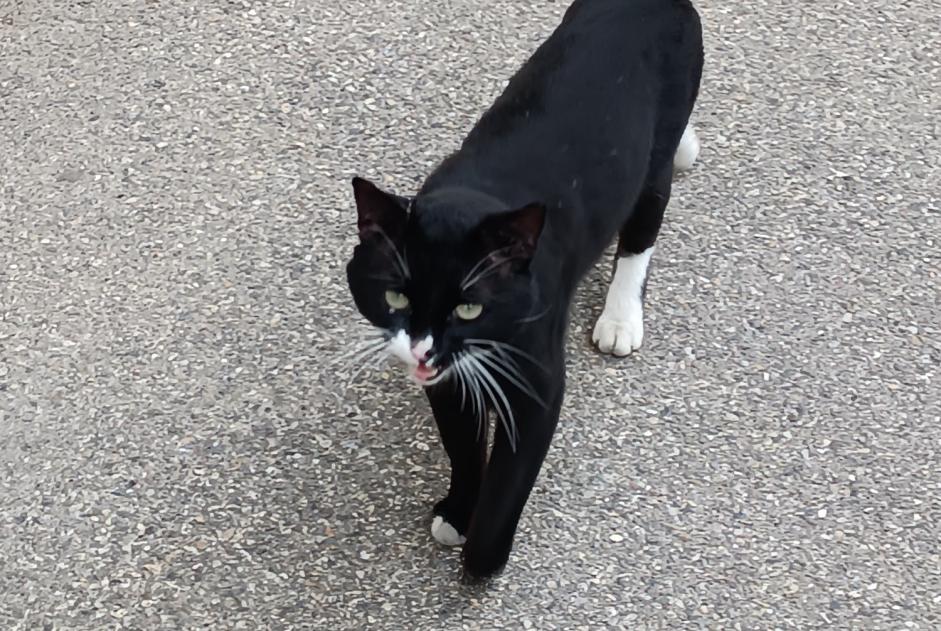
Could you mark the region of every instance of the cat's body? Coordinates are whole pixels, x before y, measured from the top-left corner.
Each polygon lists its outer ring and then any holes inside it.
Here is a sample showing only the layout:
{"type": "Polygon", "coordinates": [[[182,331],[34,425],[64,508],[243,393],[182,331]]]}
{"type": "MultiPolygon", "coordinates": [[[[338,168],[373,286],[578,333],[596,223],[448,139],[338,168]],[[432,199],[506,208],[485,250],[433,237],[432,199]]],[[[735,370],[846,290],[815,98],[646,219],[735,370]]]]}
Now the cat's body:
{"type": "Polygon", "coordinates": [[[642,337],[641,286],[670,192],[674,163],[691,162],[698,146],[687,122],[697,94],[702,67],[702,40],[698,15],[687,0],[575,0],[558,29],[527,62],[457,150],[436,169],[411,201],[385,194],[363,180],[355,180],[361,239],[347,272],[359,310],[391,340],[385,348],[405,361],[426,389],[453,470],[449,495],[436,506],[432,532],[440,542],[464,545],[464,566],[471,576],[489,576],[507,561],[516,526],[554,432],[564,391],[564,345],[570,301],[578,283],[616,235],[620,235],[616,274],[594,336],[601,350],[623,356],[638,346],[642,337]],[[488,407],[497,414],[495,444],[488,463],[480,418],[488,407]]]}

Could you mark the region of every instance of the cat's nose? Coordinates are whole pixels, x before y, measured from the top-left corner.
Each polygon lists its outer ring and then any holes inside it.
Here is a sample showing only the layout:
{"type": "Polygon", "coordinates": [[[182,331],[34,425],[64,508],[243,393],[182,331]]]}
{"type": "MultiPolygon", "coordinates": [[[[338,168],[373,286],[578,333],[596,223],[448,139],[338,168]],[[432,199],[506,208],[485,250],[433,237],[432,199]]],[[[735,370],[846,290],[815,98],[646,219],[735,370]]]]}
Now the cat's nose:
{"type": "Polygon", "coordinates": [[[433,338],[429,335],[419,342],[413,345],[411,349],[411,353],[416,360],[420,362],[424,362],[428,360],[432,348],[434,343],[433,338]]]}

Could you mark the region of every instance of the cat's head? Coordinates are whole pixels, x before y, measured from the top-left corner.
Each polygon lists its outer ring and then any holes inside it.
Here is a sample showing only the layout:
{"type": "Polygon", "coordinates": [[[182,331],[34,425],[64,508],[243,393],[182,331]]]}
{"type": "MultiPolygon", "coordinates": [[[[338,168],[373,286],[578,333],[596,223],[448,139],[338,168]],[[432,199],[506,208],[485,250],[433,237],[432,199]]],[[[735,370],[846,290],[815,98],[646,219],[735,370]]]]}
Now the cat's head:
{"type": "Polygon", "coordinates": [[[360,241],[347,267],[348,283],[358,310],[381,334],[371,348],[390,354],[405,364],[408,374],[419,384],[429,386],[488,360],[488,356],[500,353],[537,309],[538,292],[530,273],[530,266],[545,219],[545,208],[537,203],[514,209],[503,208],[497,200],[465,189],[442,190],[407,199],[383,191],[365,179],[353,179],[360,241]]]}

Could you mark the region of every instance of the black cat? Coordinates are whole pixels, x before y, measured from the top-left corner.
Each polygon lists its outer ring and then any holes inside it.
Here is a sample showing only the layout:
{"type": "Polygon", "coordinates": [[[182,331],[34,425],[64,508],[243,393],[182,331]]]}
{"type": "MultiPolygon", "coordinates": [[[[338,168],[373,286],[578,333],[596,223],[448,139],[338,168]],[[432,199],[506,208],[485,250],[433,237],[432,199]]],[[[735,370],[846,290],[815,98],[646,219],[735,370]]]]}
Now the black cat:
{"type": "Polygon", "coordinates": [[[357,308],[380,332],[364,353],[388,353],[404,361],[413,379],[424,387],[452,467],[449,495],[435,505],[431,534],[443,544],[463,545],[464,570],[470,577],[486,577],[500,570],[508,559],[518,521],[548,449],[562,406],[565,376],[564,348],[570,303],[577,284],[618,234],[617,268],[593,337],[601,351],[626,356],[643,340],[642,293],[648,263],[670,194],[674,168],[691,167],[699,146],[688,120],[698,92],[703,60],[701,25],[696,11],[687,0],[575,0],[557,30],[532,56],[455,152],[432,173],[414,198],[397,197],[358,177],[353,182],[360,240],[346,271],[357,308]],[[488,410],[496,417],[493,451],[487,456],[488,410]]]}

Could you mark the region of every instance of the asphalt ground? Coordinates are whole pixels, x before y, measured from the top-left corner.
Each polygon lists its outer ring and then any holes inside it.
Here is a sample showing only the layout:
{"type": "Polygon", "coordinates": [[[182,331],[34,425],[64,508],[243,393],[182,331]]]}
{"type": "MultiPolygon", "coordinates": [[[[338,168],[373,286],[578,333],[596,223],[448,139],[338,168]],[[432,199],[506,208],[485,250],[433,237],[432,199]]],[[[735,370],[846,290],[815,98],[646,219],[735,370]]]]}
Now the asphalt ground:
{"type": "Polygon", "coordinates": [[[428,531],[431,505],[446,489],[446,460],[423,397],[394,370],[365,371],[351,383],[341,362],[361,326],[348,295],[342,270],[356,240],[349,177],[358,173],[407,194],[460,139],[518,66],[558,22],[566,3],[482,0],[300,1],[105,1],[1,0],[0,5],[0,629],[941,629],[941,314],[941,150],[941,12],[931,0],[701,2],[708,60],[695,121],[704,147],[698,166],[678,180],[649,281],[644,348],[623,361],[596,354],[587,338],[603,303],[609,265],[603,263],[585,280],[572,316],[568,396],[553,448],[526,509],[509,569],[486,588],[460,585],[458,552],[435,545],[428,531]]]}

